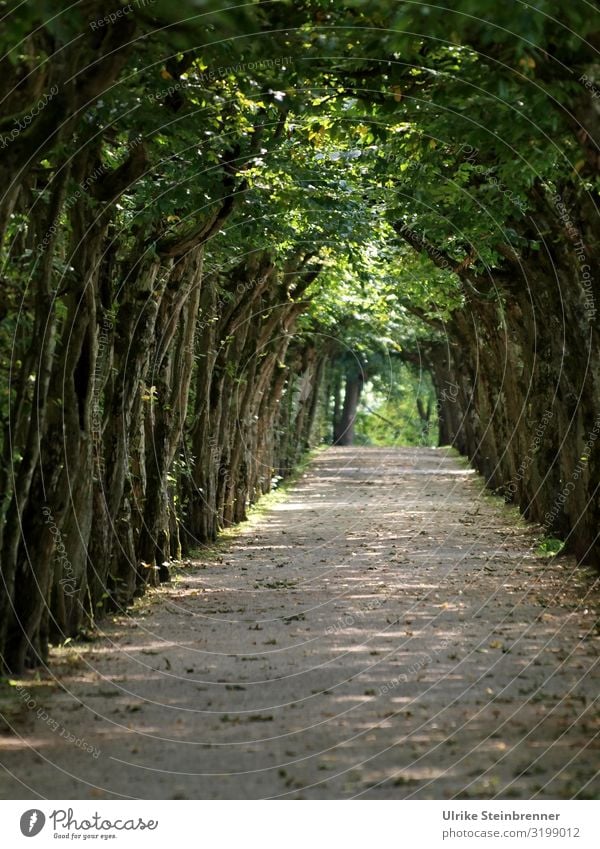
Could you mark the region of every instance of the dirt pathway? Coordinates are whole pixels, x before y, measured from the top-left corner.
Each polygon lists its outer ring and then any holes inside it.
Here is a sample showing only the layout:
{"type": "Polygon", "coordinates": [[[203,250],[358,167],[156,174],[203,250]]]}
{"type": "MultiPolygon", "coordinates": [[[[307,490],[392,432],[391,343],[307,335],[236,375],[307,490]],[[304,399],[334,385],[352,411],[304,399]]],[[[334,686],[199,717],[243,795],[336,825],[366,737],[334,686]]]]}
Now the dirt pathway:
{"type": "Polygon", "coordinates": [[[482,481],[447,451],[430,449],[330,449],[268,514],[245,528],[220,558],[200,562],[131,613],[105,625],[101,640],[54,653],[53,668],[63,687],[49,676],[22,681],[5,705],[11,727],[0,736],[0,795],[5,798],[426,798],[535,797],[540,798],[597,797],[600,790],[600,742],[597,614],[599,595],[591,574],[565,557],[553,562],[535,557],[535,530],[524,526],[501,501],[482,494],[482,481]]]}

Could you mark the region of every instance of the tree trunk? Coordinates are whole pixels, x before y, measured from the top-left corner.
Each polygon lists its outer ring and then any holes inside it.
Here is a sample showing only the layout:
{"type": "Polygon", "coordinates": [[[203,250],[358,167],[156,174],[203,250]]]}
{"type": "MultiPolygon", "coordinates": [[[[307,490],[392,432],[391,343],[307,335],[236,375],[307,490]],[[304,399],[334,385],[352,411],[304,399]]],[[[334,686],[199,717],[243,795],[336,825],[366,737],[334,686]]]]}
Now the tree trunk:
{"type": "Polygon", "coordinates": [[[334,444],[342,446],[349,446],[354,444],[355,434],[355,421],[362,391],[363,385],[363,376],[361,372],[351,371],[346,374],[344,401],[338,427],[334,437],[334,444]]]}

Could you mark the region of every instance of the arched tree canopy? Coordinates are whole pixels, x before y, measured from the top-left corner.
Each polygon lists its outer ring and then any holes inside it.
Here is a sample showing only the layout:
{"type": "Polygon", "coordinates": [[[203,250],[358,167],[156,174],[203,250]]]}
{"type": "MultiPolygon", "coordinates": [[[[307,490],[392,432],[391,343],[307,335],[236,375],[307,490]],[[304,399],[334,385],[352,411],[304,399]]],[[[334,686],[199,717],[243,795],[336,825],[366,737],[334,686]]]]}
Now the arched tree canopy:
{"type": "Polygon", "coordinates": [[[94,0],[48,3],[6,3],[2,44],[1,195],[2,301],[0,312],[2,490],[0,652],[9,670],[45,661],[48,643],[89,630],[102,612],[124,606],[147,585],[168,579],[170,563],[246,516],[247,508],[321,439],[350,443],[361,398],[391,396],[377,414],[393,435],[407,395],[416,395],[414,439],[431,440],[434,419],[440,440],[467,455],[489,484],[583,559],[598,560],[600,391],[597,316],[599,63],[599,31],[595,4],[505,3],[477,0],[430,4],[323,0],[254,2],[241,6],[186,0],[137,0],[114,11],[94,0]]]}

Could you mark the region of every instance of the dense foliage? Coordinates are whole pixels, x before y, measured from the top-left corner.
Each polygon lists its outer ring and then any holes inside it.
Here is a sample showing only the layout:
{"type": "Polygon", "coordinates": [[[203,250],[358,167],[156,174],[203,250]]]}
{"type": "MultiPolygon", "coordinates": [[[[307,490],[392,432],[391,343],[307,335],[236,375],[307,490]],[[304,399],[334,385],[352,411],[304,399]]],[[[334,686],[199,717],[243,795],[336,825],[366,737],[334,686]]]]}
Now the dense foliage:
{"type": "MultiPolygon", "coordinates": [[[[427,444],[435,422],[441,440],[467,454],[489,483],[583,558],[598,560],[600,381],[595,272],[598,249],[598,18],[591,4],[511,3],[471,0],[436,5],[356,0],[254,3],[229,8],[217,2],[139,0],[112,12],[96,0],[4,3],[2,82],[0,228],[3,296],[0,311],[2,493],[0,651],[8,669],[43,663],[49,643],[88,630],[103,611],[125,605],[148,584],[168,579],[170,562],[244,517],[248,506],[290,470],[322,430],[341,445],[352,441],[358,405],[400,373],[379,416],[400,423],[410,394],[427,444]]],[[[357,422],[372,443],[390,437],[363,415],[357,422]]]]}

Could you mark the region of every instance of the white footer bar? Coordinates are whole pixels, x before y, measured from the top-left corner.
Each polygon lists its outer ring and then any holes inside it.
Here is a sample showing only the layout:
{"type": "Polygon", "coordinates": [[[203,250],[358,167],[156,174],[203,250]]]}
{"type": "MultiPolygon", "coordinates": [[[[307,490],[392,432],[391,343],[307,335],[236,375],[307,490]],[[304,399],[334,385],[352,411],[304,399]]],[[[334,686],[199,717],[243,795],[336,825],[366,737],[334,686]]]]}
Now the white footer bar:
{"type": "Polygon", "coordinates": [[[301,803],[290,801],[24,801],[0,801],[0,843],[8,849],[28,845],[32,847],[61,846],[68,842],[89,845],[113,845],[120,848],[161,846],[171,849],[209,845],[220,848],[253,849],[319,849],[332,846],[347,849],[370,849],[374,847],[449,847],[509,847],[513,849],[533,849],[537,846],[577,849],[597,849],[599,843],[600,802],[594,801],[305,801],[301,803]]]}

